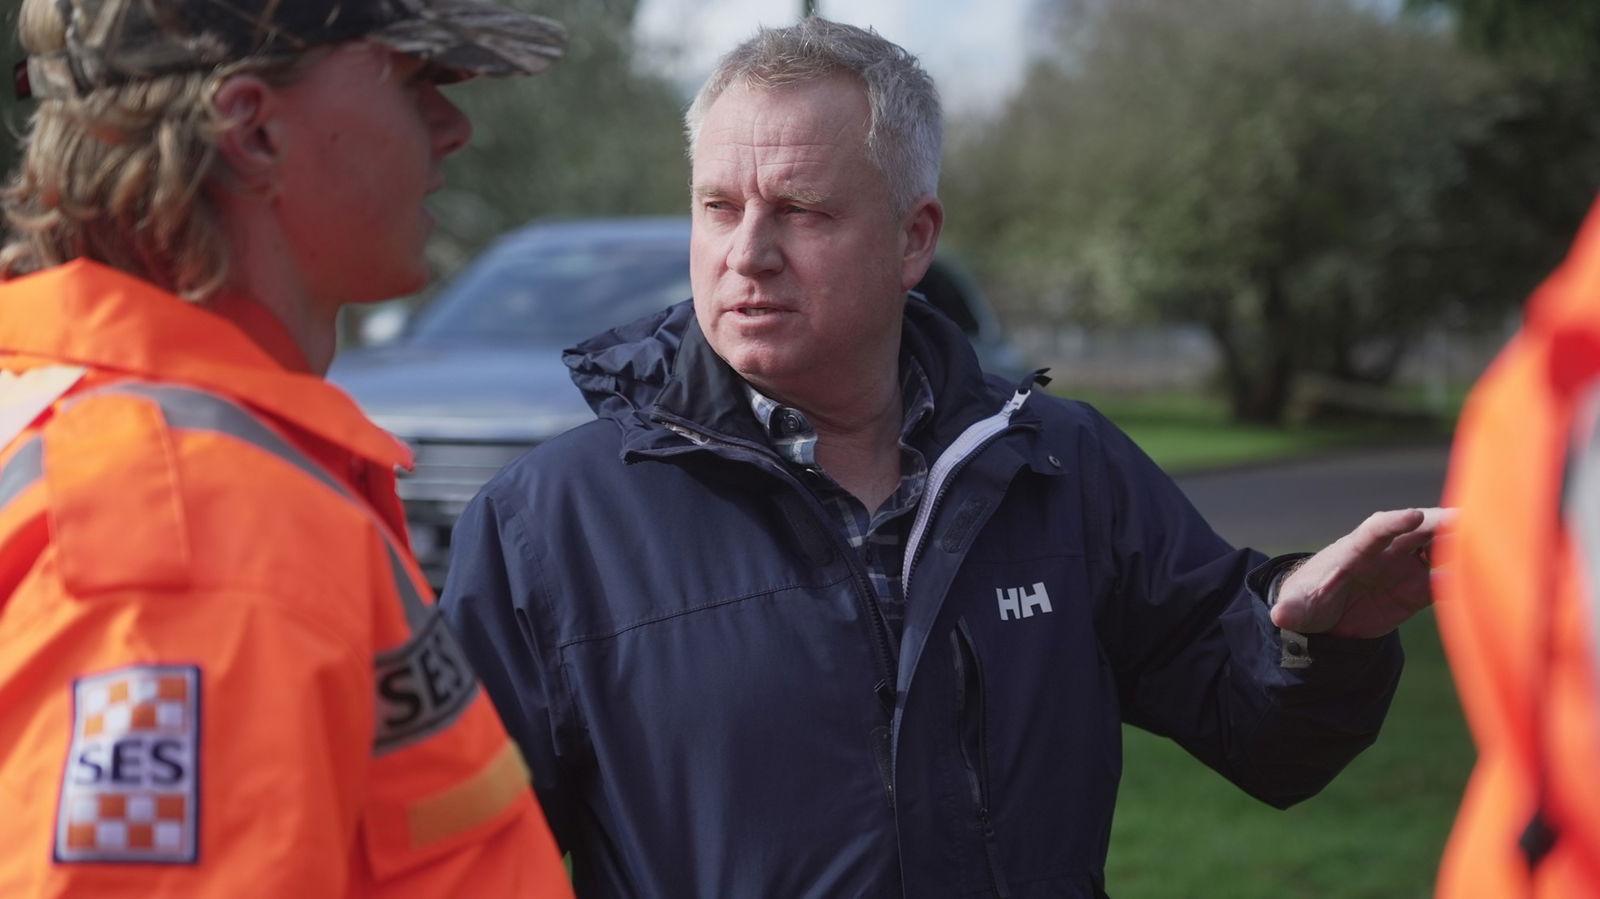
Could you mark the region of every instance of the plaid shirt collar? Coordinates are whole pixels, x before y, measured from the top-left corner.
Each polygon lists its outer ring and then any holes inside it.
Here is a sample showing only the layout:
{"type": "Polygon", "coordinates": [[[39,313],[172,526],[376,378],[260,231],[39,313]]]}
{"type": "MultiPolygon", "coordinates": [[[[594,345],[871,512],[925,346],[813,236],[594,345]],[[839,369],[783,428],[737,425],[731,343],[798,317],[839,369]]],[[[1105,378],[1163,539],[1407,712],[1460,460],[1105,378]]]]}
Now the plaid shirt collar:
{"type": "MultiPolygon", "coordinates": [[[[816,446],[818,435],[808,417],[799,409],[785,405],[764,395],[744,381],[744,388],[752,410],[775,451],[787,462],[805,468],[816,468],[816,446]]],[[[930,419],[934,410],[933,391],[923,368],[909,353],[901,351],[900,370],[903,413],[900,442],[903,447],[912,448],[914,436],[923,423],[930,419]]]]}

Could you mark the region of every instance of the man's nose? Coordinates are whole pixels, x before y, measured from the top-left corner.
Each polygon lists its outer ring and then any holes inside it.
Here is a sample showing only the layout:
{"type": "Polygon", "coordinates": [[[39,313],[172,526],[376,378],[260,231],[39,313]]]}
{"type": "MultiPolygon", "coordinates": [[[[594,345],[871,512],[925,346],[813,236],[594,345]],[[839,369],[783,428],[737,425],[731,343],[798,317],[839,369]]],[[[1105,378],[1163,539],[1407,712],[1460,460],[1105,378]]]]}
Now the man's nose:
{"type": "Polygon", "coordinates": [[[444,158],[459,150],[469,142],[472,134],[472,125],[466,114],[434,85],[426,85],[424,103],[426,116],[438,158],[444,158]]]}
{"type": "Polygon", "coordinates": [[[736,273],[748,277],[770,274],[783,268],[783,259],[775,224],[771,221],[768,213],[752,205],[746,206],[743,217],[734,233],[729,252],[728,267],[736,273]]]}

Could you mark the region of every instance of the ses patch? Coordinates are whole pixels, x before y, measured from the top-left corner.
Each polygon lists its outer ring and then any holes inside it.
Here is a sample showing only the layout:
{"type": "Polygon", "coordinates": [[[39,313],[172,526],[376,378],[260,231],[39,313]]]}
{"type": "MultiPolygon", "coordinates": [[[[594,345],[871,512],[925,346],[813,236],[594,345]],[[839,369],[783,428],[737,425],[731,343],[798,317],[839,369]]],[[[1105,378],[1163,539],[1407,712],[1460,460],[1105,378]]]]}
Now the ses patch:
{"type": "Polygon", "coordinates": [[[198,858],[200,693],[200,673],[197,666],[138,665],[79,679],[73,683],[73,733],[58,805],[53,857],[63,863],[100,862],[193,864],[198,858]]]}
{"type": "Polygon", "coordinates": [[[422,626],[406,644],[378,655],[375,660],[376,710],[374,753],[381,755],[427,737],[448,727],[470,703],[476,694],[477,682],[473,669],[436,608],[432,607],[422,626]]]}

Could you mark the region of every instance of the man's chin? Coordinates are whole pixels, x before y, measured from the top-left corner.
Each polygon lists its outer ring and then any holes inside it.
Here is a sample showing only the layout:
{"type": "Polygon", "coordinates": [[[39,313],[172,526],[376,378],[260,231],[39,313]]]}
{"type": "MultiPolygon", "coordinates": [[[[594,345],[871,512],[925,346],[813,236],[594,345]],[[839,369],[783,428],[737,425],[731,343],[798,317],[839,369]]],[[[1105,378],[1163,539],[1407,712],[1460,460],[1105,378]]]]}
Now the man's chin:
{"type": "Polygon", "coordinates": [[[765,392],[773,385],[776,379],[781,379],[782,372],[769,364],[756,364],[752,363],[738,364],[730,363],[730,367],[744,379],[765,392]]]}
{"type": "Polygon", "coordinates": [[[744,378],[753,382],[782,378],[789,366],[784,365],[773,353],[765,349],[753,350],[746,348],[740,348],[728,353],[718,352],[730,366],[744,378]]]}

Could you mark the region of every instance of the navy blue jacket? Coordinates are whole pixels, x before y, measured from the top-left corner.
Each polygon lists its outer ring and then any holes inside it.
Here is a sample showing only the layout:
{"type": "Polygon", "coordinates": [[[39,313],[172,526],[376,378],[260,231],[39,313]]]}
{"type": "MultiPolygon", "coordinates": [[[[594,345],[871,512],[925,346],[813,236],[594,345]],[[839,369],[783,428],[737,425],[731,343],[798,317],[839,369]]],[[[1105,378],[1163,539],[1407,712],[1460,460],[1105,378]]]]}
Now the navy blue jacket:
{"type": "Polygon", "coordinates": [[[1252,795],[1281,807],[1314,794],[1376,736],[1402,667],[1397,637],[1368,641],[1311,638],[1312,666],[1286,670],[1260,591],[1274,565],[1217,537],[1160,469],[1090,407],[986,379],[959,330],[921,301],[909,301],[904,336],[934,385],[936,463],[907,548],[907,618],[900,643],[891,646],[863,567],[804,484],[768,447],[733,372],[711,351],[686,304],[587,342],[566,359],[600,419],[534,449],[491,481],[459,520],[443,606],[533,771],[536,789],[560,843],[571,852],[579,895],[668,897],[1103,896],[1103,869],[1120,771],[1122,721],[1168,736],[1252,795]]]}

